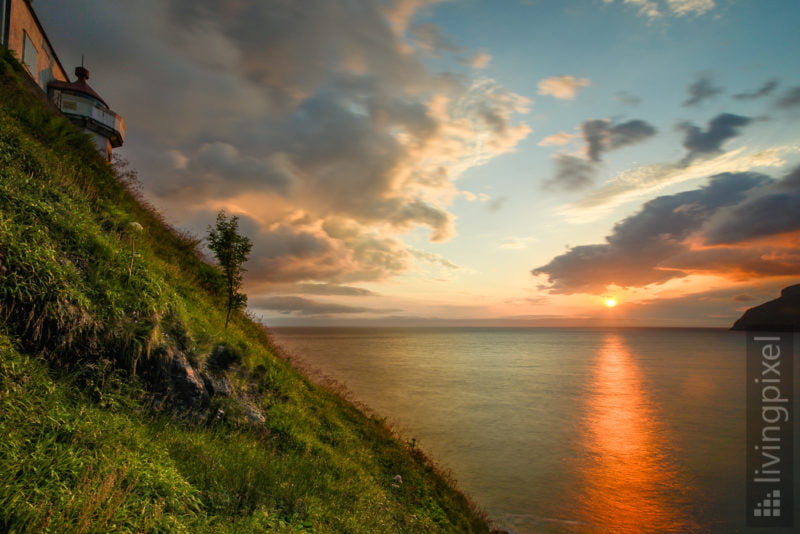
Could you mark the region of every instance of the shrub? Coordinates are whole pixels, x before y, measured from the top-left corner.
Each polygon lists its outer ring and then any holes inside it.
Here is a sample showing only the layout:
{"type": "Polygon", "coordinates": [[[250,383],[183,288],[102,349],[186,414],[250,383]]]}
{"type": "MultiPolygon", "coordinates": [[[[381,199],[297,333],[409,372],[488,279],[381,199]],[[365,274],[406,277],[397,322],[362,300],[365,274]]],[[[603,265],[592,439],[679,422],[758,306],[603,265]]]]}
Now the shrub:
{"type": "Polygon", "coordinates": [[[209,356],[206,365],[209,370],[220,372],[230,369],[233,365],[237,365],[241,364],[244,355],[241,349],[224,342],[216,345],[209,356]]]}

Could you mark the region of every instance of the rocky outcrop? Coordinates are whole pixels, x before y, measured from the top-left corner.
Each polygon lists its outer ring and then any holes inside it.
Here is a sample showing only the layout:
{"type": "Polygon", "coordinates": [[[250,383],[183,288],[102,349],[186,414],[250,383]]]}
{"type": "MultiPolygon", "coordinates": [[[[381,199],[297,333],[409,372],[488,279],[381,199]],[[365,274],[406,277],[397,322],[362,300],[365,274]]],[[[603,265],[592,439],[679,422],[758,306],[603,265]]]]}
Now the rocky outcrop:
{"type": "Polygon", "coordinates": [[[734,324],[731,330],[791,331],[800,331],[800,283],[783,289],[779,298],[749,309],[734,324]]]}
{"type": "Polygon", "coordinates": [[[162,347],[157,358],[154,358],[143,367],[141,377],[147,388],[172,408],[180,412],[190,412],[198,414],[203,414],[209,406],[211,397],[234,395],[233,388],[229,378],[221,371],[209,372],[201,372],[182,351],[162,347]]]}
{"type": "Polygon", "coordinates": [[[169,407],[180,412],[202,412],[208,407],[211,395],[206,386],[202,375],[192,364],[182,351],[172,350],[162,350],[157,359],[152,360],[144,365],[140,376],[147,388],[161,401],[157,404],[163,405],[165,401],[169,407]]]}
{"type": "Polygon", "coordinates": [[[221,351],[218,346],[212,349],[201,368],[180,349],[161,345],[155,352],[154,356],[141,363],[139,377],[147,390],[153,394],[154,407],[179,414],[186,417],[210,420],[224,417],[235,421],[240,424],[246,424],[262,430],[267,419],[258,402],[262,395],[252,383],[240,384],[246,374],[238,365],[225,361],[227,369],[222,370],[220,363],[229,350],[221,351]],[[224,398],[230,399],[220,403],[216,401],[224,398]]]}
{"type": "Polygon", "coordinates": [[[230,380],[223,374],[216,372],[211,372],[202,374],[206,388],[212,396],[216,395],[223,396],[231,396],[233,389],[230,380]]]}
{"type": "Polygon", "coordinates": [[[204,407],[208,402],[210,396],[206,388],[201,375],[191,364],[182,352],[177,352],[171,361],[170,374],[174,396],[182,400],[195,407],[204,407]]]}
{"type": "Polygon", "coordinates": [[[255,403],[247,401],[246,400],[243,404],[244,413],[247,420],[250,424],[259,426],[264,424],[266,422],[266,418],[262,411],[258,407],[255,403]]]}

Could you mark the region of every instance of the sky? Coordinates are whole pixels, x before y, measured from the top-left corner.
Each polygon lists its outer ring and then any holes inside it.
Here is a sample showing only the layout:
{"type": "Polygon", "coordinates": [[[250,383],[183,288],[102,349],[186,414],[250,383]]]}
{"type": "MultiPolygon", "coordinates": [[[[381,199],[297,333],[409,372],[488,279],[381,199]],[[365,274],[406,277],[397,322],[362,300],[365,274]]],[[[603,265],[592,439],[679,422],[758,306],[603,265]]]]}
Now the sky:
{"type": "Polygon", "coordinates": [[[794,0],[218,0],[37,0],[34,5],[63,65],[69,70],[85,57],[92,86],[128,124],[126,144],[118,151],[138,173],[146,196],[173,225],[202,238],[220,210],[239,217],[240,228],[254,243],[245,278],[249,311],[268,325],[537,326],[730,326],[744,309],[777,297],[781,288],[800,281],[800,36],[800,4],[794,0]]]}

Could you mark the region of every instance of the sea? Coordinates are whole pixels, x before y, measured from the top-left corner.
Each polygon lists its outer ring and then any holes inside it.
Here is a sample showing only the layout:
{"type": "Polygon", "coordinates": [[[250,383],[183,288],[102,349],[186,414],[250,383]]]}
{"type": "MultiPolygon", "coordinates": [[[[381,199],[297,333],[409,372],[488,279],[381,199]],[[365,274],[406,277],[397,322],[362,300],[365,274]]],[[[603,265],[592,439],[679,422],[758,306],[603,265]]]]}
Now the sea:
{"type": "Polygon", "coordinates": [[[746,334],[719,329],[635,328],[314,328],[271,328],[272,336],[297,365],[320,381],[333,380],[344,386],[351,398],[387,420],[404,439],[420,447],[441,467],[451,472],[461,490],[488,513],[495,526],[511,533],[647,533],[754,532],[745,528],[746,334]]]}

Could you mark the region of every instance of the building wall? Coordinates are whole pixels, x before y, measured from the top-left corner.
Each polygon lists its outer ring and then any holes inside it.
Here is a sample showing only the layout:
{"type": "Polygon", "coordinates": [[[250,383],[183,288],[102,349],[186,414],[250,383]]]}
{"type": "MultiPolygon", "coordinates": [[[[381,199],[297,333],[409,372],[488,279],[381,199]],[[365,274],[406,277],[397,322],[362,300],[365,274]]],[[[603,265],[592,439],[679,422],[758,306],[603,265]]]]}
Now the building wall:
{"type": "Polygon", "coordinates": [[[7,47],[28,70],[35,81],[45,90],[48,82],[53,80],[68,81],[67,75],[54,52],[39,22],[32,9],[28,0],[4,0],[10,3],[7,43],[7,47]],[[30,41],[26,49],[26,40],[30,41]]]}
{"type": "Polygon", "coordinates": [[[106,137],[94,132],[83,130],[91,135],[92,140],[100,153],[107,161],[111,162],[112,152],[113,149],[110,142],[106,137]]]}

